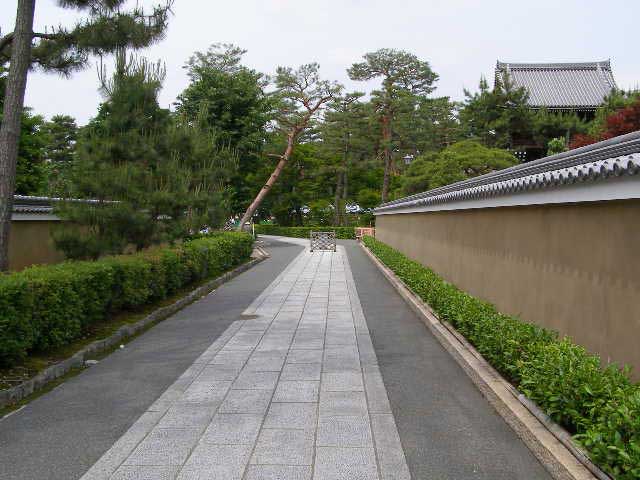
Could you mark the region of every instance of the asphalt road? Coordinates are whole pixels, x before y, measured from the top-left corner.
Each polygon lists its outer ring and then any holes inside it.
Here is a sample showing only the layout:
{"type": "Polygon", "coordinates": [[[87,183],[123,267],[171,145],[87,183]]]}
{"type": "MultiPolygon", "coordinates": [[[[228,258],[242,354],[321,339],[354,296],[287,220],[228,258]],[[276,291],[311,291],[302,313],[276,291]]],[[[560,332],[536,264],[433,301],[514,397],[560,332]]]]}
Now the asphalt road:
{"type": "Polygon", "coordinates": [[[433,336],[354,241],[340,242],[346,247],[358,291],[409,467],[414,479],[446,480],[486,479],[491,480],[535,480],[552,478],[545,469],[482,395],[462,369],[433,336]]]}
{"type": "Polygon", "coordinates": [[[164,321],[100,362],[29,404],[23,409],[0,421],[0,480],[70,480],[78,478],[96,462],[164,390],[172,384],[183,372],[243,311],[301,250],[299,246],[266,240],[265,243],[271,257],[218,289],[207,297],[191,305],[164,321]]]}

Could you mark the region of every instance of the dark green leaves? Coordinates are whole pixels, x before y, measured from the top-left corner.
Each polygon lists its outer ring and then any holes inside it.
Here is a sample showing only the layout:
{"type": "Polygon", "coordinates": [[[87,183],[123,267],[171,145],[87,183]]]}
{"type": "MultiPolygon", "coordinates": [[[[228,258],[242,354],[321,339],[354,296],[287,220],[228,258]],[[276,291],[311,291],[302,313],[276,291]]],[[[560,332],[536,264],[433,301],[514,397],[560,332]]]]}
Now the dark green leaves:
{"type": "Polygon", "coordinates": [[[173,294],[179,289],[196,281],[217,276],[249,258],[252,250],[252,239],[248,234],[226,232],[196,239],[177,247],[155,249],[132,255],[109,257],[90,262],[69,261],[58,265],[33,267],[21,272],[0,276],[0,365],[10,366],[34,350],[46,351],[67,344],[80,336],[94,323],[105,319],[115,312],[135,309],[173,294]]]}

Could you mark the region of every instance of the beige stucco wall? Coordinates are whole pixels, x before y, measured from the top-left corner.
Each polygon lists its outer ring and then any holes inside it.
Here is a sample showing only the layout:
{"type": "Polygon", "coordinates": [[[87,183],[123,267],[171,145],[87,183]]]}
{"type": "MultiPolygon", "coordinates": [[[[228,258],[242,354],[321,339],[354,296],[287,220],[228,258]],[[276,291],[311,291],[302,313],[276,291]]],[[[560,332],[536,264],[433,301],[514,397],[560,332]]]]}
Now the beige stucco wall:
{"type": "Polygon", "coordinates": [[[567,334],[593,352],[600,354],[604,362],[613,361],[634,365],[636,379],[640,376],[640,200],[625,200],[608,202],[497,208],[406,214],[381,215],[376,217],[376,237],[441,274],[444,278],[473,295],[491,301],[502,311],[567,334]]]}
{"type": "Polygon", "coordinates": [[[9,268],[13,271],[18,271],[35,264],[48,264],[60,262],[64,259],[63,255],[55,249],[53,241],[51,237],[51,230],[53,225],[60,222],[54,221],[39,220],[37,221],[12,221],[9,244],[9,268]]]}

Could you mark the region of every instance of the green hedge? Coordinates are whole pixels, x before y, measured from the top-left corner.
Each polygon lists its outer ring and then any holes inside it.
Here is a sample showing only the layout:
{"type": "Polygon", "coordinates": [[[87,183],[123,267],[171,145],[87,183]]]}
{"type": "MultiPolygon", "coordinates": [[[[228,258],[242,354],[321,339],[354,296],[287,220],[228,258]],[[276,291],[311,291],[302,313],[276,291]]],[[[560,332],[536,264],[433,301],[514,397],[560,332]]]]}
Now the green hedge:
{"type": "Polygon", "coordinates": [[[248,259],[252,250],[252,236],[241,233],[225,233],[190,241],[176,247],[154,249],[136,254],[108,257],[95,261],[70,261],[55,265],[33,267],[17,273],[0,275],[0,365],[9,366],[22,359],[31,351],[43,351],[62,346],[81,336],[90,324],[103,320],[115,312],[134,309],[165,298],[193,282],[217,276],[248,259]]]}
{"type": "Polygon", "coordinates": [[[256,234],[274,235],[299,238],[309,238],[310,231],[335,231],[337,239],[355,239],[355,227],[334,227],[330,226],[302,227],[284,227],[276,225],[265,225],[255,224],[255,230],[256,234]]]}
{"type": "Polygon", "coordinates": [[[553,419],[575,435],[574,439],[585,448],[594,462],[617,479],[623,480],[640,478],[640,385],[630,382],[628,369],[619,369],[614,364],[602,369],[599,357],[590,354],[582,347],[574,344],[567,338],[559,339],[556,333],[500,313],[494,306],[469,295],[443,280],[431,270],[411,260],[385,244],[370,237],[365,237],[364,244],[414,292],[433,308],[440,318],[449,322],[470,341],[485,358],[528,397],[535,402],[553,419]]]}

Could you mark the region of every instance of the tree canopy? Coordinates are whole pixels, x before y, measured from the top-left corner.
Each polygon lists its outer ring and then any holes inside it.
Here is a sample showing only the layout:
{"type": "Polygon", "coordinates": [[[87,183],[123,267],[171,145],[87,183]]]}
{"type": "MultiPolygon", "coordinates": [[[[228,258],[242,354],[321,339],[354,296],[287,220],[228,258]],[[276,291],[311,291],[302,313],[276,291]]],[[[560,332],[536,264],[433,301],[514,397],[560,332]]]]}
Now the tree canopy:
{"type": "Polygon", "coordinates": [[[402,183],[402,195],[409,195],[436,188],[512,166],[519,162],[511,153],[501,149],[486,147],[475,141],[467,140],[452,145],[437,153],[432,153],[422,156],[415,160],[407,170],[402,183]]]}

